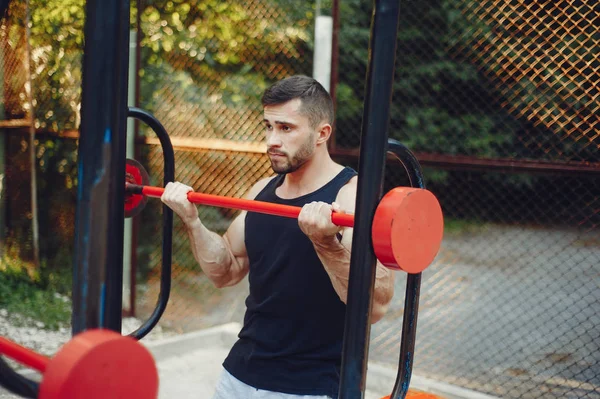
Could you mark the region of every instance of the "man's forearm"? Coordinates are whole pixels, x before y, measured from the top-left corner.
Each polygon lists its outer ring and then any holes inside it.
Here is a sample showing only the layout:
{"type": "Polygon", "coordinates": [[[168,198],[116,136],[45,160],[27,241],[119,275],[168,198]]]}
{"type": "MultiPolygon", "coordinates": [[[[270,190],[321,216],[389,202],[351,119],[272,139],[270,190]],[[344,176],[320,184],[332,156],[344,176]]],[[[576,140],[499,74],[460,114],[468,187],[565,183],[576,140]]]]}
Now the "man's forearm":
{"type": "Polygon", "coordinates": [[[194,257],[208,277],[218,286],[222,286],[227,285],[228,276],[229,276],[233,261],[231,253],[224,238],[206,228],[198,218],[185,226],[190,239],[191,247],[194,257]]]}
{"type": "Polygon", "coordinates": [[[350,255],[350,251],[337,240],[335,236],[326,241],[313,242],[314,247],[316,252],[331,280],[334,289],[342,301],[346,304],[347,296],[349,275],[350,255]]]}
{"type": "MultiPolygon", "coordinates": [[[[313,242],[316,252],[324,266],[332,282],[333,287],[342,301],[346,303],[347,299],[349,275],[350,257],[350,252],[345,246],[340,243],[335,236],[330,240],[317,242],[313,242]]],[[[393,273],[378,262],[377,265],[375,286],[373,300],[372,323],[376,322],[383,317],[393,296],[394,288],[393,281],[394,283],[393,273]]]]}

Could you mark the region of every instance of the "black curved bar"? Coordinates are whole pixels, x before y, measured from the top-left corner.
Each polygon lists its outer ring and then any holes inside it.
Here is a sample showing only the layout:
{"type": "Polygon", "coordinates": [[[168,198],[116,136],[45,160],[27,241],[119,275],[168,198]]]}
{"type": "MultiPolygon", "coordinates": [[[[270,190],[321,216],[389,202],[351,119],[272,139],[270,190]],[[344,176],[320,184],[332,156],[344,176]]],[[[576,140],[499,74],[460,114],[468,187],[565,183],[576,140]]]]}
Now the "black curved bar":
{"type": "Polygon", "coordinates": [[[22,397],[27,398],[37,398],[39,390],[39,385],[37,382],[30,380],[12,369],[1,357],[0,359],[0,385],[9,391],[22,397]]]}
{"type": "MultiPolygon", "coordinates": [[[[135,331],[128,335],[139,340],[145,336],[155,327],[166,308],[169,299],[171,287],[172,238],[173,224],[173,211],[165,205],[163,205],[163,228],[162,257],[161,278],[160,291],[156,307],[147,321],[135,331]]],[[[155,133],[159,139],[163,150],[164,158],[164,186],[169,182],[173,182],[175,177],[175,160],[173,147],[168,134],[163,125],[151,114],[144,110],[134,107],[129,107],[128,112],[128,117],[135,118],[147,124],[155,133]]]]}
{"type": "Polygon", "coordinates": [[[409,178],[411,187],[425,189],[424,179],[422,169],[420,164],[412,152],[404,145],[400,142],[394,139],[388,139],[388,153],[392,153],[400,162],[403,166],[409,178]]]}
{"type": "MultiPolygon", "coordinates": [[[[419,302],[422,273],[416,274],[408,274],[406,286],[405,301],[398,372],[397,377],[390,399],[404,399],[407,395],[412,373],[412,367],[414,363],[414,353],[419,302]]],[[[411,187],[426,189],[421,166],[412,152],[405,146],[396,140],[388,139],[388,153],[392,153],[400,162],[404,167],[409,178],[411,187]]]]}

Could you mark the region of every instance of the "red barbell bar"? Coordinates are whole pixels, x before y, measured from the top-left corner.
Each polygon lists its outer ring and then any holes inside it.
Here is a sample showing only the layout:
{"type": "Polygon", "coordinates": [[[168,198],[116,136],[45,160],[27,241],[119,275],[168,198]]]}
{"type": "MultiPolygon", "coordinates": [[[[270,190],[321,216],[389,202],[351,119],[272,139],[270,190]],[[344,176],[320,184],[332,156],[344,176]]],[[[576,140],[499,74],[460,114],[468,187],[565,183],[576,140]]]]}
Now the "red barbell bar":
{"type": "MultiPolygon", "coordinates": [[[[420,273],[432,263],[440,248],[443,235],[443,217],[440,205],[436,197],[429,190],[406,187],[395,187],[383,197],[375,212],[372,226],[373,248],[378,260],[387,267],[409,273],[420,273]]],[[[197,204],[241,210],[297,219],[302,208],[298,207],[260,201],[193,192],[189,192],[187,197],[190,202],[197,204]]],[[[137,214],[145,204],[144,200],[149,197],[160,198],[164,192],[164,188],[145,185],[148,180],[146,170],[136,161],[128,159],[127,164],[125,211],[126,216],[137,214]]],[[[332,222],[339,226],[354,227],[354,214],[332,212],[332,222]]]]}

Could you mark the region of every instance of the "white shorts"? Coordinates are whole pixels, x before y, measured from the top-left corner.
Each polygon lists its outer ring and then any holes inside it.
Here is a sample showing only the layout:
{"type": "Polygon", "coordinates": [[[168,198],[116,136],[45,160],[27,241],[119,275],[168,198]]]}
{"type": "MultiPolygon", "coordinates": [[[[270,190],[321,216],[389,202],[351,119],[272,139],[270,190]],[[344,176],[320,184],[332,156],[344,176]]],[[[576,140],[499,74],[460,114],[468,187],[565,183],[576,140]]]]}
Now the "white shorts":
{"type": "Polygon", "coordinates": [[[227,370],[223,370],[216,387],[215,393],[212,399],[332,399],[327,396],[301,395],[298,395],[275,392],[257,389],[240,381],[230,374],[227,370]]]}

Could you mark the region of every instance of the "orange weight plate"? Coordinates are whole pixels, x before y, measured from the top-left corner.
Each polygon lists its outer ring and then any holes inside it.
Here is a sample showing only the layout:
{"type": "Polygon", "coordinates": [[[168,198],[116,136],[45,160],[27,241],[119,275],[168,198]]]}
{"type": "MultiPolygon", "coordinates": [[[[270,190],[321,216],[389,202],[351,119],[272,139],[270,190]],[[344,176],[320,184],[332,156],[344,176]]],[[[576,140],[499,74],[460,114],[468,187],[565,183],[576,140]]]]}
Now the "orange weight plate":
{"type": "Polygon", "coordinates": [[[432,263],[440,248],[443,235],[443,217],[440,205],[437,199],[429,190],[405,187],[396,187],[387,193],[382,199],[376,211],[372,228],[373,244],[376,256],[382,264],[390,268],[404,271],[408,273],[418,273],[423,271],[432,263]]]}
{"type": "Polygon", "coordinates": [[[145,347],[133,338],[123,336],[110,330],[101,330],[97,329],[84,332],[76,336],[63,347],[48,365],[44,374],[39,393],[38,399],[133,399],[156,399],[158,394],[158,374],[153,357],[145,347]]]}
{"type": "MultiPolygon", "coordinates": [[[[417,391],[409,390],[407,394],[405,399],[445,399],[441,397],[433,394],[425,393],[417,391]]],[[[380,399],[390,399],[389,395],[382,398],[380,399]]]]}

